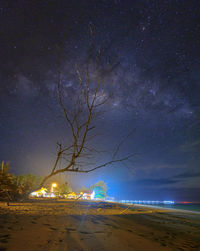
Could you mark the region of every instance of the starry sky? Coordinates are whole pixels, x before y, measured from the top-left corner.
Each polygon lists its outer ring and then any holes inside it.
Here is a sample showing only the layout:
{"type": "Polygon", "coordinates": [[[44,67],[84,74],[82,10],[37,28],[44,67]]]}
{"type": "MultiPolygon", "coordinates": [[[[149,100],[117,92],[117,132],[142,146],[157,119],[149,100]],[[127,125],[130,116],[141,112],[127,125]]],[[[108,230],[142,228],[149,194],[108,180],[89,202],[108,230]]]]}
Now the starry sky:
{"type": "Polygon", "coordinates": [[[97,136],[93,142],[95,147],[106,151],[94,159],[94,165],[99,164],[109,159],[109,154],[116,145],[129,131],[133,131],[121,148],[121,154],[135,153],[134,159],[127,164],[120,163],[86,174],[66,174],[59,178],[66,180],[74,187],[91,185],[103,179],[109,187],[108,194],[118,199],[137,199],[191,201],[200,201],[200,96],[200,2],[196,0],[92,0],[50,1],[0,0],[0,160],[10,161],[12,172],[16,174],[31,173],[38,175],[46,175],[52,167],[56,152],[56,142],[70,142],[70,133],[66,126],[58,102],[56,94],[57,68],[57,45],[63,40],[62,65],[62,81],[68,96],[73,95],[76,85],[75,65],[83,65],[88,51],[90,32],[90,26],[94,27],[94,39],[96,48],[104,48],[104,65],[112,55],[117,55],[118,65],[106,78],[102,91],[104,96],[110,98],[105,105],[106,112],[96,121],[97,136]]]}

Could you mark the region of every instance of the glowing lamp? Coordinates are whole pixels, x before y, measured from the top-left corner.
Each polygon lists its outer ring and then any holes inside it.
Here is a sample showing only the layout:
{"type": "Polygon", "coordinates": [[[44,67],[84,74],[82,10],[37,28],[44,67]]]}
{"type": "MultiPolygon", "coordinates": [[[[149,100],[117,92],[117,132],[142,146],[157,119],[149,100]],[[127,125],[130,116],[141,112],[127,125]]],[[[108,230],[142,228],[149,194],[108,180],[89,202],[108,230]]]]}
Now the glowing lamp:
{"type": "Polygon", "coordinates": [[[56,183],[52,183],[51,188],[51,192],[53,193],[54,188],[58,186],[57,185],[56,183]]]}

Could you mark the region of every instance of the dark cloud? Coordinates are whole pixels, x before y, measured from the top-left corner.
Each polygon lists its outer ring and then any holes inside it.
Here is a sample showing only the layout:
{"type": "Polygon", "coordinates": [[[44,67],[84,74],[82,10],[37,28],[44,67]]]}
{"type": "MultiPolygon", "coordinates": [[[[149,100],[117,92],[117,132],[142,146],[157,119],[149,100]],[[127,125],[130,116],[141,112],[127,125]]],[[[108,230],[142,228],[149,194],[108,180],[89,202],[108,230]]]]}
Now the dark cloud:
{"type": "Polygon", "coordinates": [[[173,184],[175,184],[179,182],[180,181],[169,178],[165,179],[162,178],[158,179],[141,179],[137,180],[137,184],[140,186],[156,186],[154,187],[162,185],[163,186],[173,184]]]}
{"type": "Polygon", "coordinates": [[[191,171],[187,171],[189,172],[185,172],[178,175],[173,178],[182,179],[192,178],[196,178],[200,177],[200,172],[192,171],[194,172],[191,171]]]}

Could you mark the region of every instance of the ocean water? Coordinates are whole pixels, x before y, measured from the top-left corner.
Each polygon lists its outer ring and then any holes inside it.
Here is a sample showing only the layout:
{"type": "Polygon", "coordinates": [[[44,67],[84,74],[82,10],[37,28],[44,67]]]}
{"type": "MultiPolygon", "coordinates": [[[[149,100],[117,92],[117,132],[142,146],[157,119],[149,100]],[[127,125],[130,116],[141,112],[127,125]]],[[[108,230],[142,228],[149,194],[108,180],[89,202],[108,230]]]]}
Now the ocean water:
{"type": "Polygon", "coordinates": [[[174,203],[176,204],[165,205],[163,204],[155,205],[157,208],[157,206],[159,207],[173,209],[178,209],[191,211],[200,212],[200,203],[174,203]]]}

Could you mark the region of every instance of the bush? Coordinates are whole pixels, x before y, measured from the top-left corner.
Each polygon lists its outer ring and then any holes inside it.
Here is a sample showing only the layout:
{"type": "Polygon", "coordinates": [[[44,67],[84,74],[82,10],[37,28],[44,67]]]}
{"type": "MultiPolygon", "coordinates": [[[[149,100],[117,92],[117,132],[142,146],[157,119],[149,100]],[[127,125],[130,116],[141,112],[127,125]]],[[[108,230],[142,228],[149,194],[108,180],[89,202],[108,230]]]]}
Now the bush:
{"type": "Polygon", "coordinates": [[[10,201],[24,198],[28,196],[30,192],[38,188],[39,184],[40,184],[41,178],[36,176],[32,174],[15,176],[14,174],[9,173],[9,164],[7,161],[6,163],[2,162],[2,167],[0,171],[0,200],[10,200],[10,201]]]}

